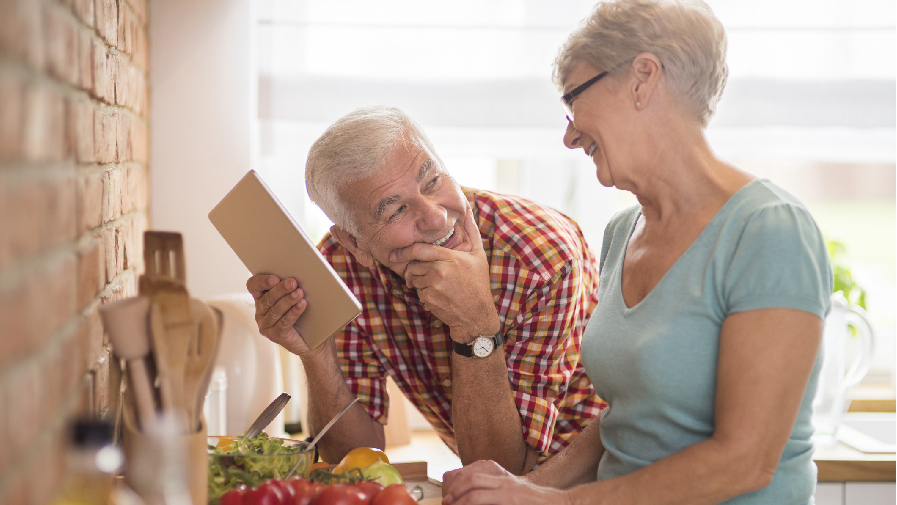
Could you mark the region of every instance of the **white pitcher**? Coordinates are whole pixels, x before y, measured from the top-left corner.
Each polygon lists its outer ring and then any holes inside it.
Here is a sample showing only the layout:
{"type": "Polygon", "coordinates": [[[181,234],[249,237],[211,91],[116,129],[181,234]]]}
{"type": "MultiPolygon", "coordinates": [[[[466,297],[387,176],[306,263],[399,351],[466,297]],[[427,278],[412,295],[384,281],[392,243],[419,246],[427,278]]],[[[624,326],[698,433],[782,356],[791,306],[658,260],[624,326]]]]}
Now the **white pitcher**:
{"type": "Polygon", "coordinates": [[[822,445],[834,443],[837,429],[841,422],[842,416],[849,406],[851,389],[863,379],[871,366],[874,354],[874,336],[872,327],[864,310],[859,307],[848,303],[842,292],[838,291],[831,296],[832,308],[824,322],[823,343],[823,361],[819,376],[818,388],[813,403],[813,422],[815,433],[812,440],[822,445]],[[858,349],[851,363],[848,363],[848,347],[857,345],[858,349]],[[855,338],[849,326],[856,328],[855,338]],[[852,343],[853,338],[857,339],[856,344],[852,343]]]}

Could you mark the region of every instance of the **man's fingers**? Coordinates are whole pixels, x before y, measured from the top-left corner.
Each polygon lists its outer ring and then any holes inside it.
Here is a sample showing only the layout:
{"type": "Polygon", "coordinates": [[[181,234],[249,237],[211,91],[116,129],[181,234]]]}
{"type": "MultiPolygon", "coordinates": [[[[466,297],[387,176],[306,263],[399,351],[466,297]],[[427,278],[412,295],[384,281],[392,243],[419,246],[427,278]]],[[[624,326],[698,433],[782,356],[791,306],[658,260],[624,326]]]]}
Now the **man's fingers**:
{"type": "Polygon", "coordinates": [[[472,249],[471,252],[483,251],[483,242],[477,225],[473,217],[472,207],[468,206],[463,221],[465,232],[472,245],[472,249]]]}
{"type": "Polygon", "coordinates": [[[279,277],[272,275],[256,275],[248,278],[246,285],[247,289],[254,299],[258,300],[260,298],[269,290],[276,286],[280,281],[279,277]]]}

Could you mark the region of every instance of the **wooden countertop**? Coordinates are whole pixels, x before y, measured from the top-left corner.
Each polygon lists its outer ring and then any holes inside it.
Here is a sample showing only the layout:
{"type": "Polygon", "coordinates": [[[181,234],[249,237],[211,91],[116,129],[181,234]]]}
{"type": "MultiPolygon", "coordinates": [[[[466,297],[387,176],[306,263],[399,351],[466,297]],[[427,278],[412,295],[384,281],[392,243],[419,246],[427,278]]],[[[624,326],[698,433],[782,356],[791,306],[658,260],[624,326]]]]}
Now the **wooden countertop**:
{"type": "Polygon", "coordinates": [[[897,460],[894,453],[882,454],[874,454],[864,453],[839,442],[833,445],[817,448],[813,458],[817,465],[818,471],[817,482],[848,482],[852,481],[871,482],[895,482],[895,473],[897,473],[897,460]]]}

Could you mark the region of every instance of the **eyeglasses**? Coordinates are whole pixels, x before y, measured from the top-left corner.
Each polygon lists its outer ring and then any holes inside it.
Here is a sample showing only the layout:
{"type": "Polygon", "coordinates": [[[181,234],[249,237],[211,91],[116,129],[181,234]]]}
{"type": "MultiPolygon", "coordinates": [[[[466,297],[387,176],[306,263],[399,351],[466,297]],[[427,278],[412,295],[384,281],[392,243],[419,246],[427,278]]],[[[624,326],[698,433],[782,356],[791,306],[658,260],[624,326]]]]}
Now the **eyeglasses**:
{"type": "Polygon", "coordinates": [[[564,108],[567,113],[567,119],[572,121],[573,113],[572,104],[575,98],[587,89],[609,73],[608,71],[604,71],[591,79],[580,85],[561,97],[561,101],[564,108]]]}

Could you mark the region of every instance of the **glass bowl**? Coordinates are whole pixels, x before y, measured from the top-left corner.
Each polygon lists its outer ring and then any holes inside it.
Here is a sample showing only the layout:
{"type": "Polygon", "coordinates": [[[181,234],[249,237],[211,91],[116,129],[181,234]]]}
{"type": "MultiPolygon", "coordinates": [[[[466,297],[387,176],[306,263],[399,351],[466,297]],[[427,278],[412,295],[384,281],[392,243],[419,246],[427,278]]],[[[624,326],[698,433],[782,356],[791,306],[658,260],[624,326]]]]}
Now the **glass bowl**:
{"type": "Polygon", "coordinates": [[[250,451],[244,448],[239,452],[233,452],[233,444],[239,441],[240,436],[208,436],[209,452],[209,474],[208,479],[210,504],[217,504],[221,495],[241,484],[253,488],[263,481],[275,478],[282,479],[296,466],[292,475],[307,476],[314,461],[314,450],[305,450],[308,444],[304,441],[275,438],[269,439],[273,445],[279,445],[278,453],[262,454],[250,451]]]}

